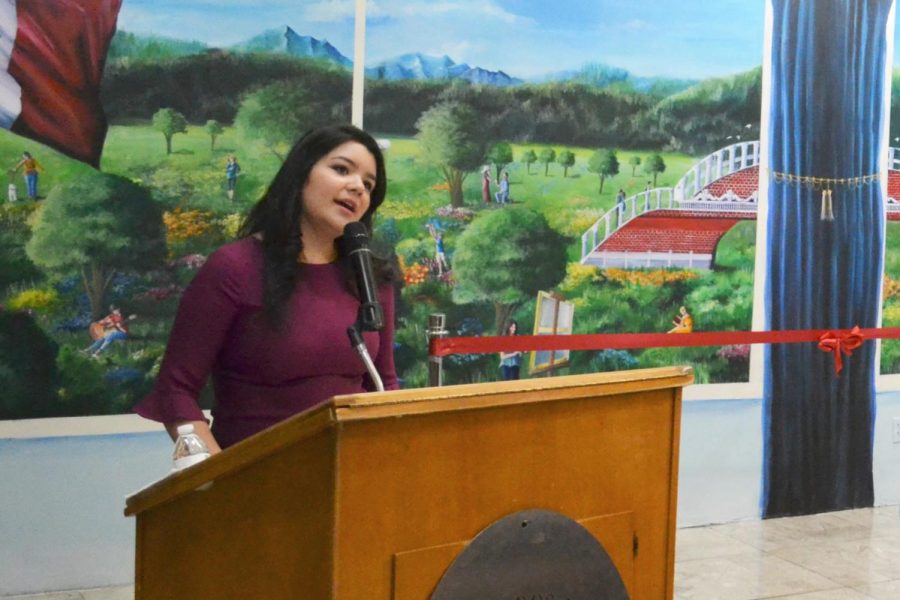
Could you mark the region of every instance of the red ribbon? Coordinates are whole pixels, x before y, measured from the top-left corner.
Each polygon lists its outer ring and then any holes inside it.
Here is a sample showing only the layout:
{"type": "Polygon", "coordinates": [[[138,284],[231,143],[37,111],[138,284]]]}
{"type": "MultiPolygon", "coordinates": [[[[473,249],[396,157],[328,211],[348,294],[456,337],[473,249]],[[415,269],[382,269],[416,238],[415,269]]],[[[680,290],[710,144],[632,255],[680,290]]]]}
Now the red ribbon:
{"type": "Polygon", "coordinates": [[[900,327],[874,328],[861,329],[857,326],[850,330],[787,330],[765,331],[704,332],[676,335],[661,333],[619,334],[533,335],[439,338],[430,340],[429,356],[440,357],[457,354],[474,354],[498,352],[525,351],[632,349],[659,347],[688,347],[751,344],[818,343],[822,351],[833,352],[838,348],[835,357],[835,369],[838,374],[842,368],[841,352],[848,355],[866,339],[900,339],[900,327]]]}
{"type": "Polygon", "coordinates": [[[849,332],[836,332],[829,331],[819,337],[819,342],[818,347],[825,352],[830,352],[834,353],[835,375],[839,375],[843,367],[841,353],[846,354],[848,357],[852,355],[852,351],[860,347],[864,341],[864,337],[858,326],[854,326],[849,332]]]}

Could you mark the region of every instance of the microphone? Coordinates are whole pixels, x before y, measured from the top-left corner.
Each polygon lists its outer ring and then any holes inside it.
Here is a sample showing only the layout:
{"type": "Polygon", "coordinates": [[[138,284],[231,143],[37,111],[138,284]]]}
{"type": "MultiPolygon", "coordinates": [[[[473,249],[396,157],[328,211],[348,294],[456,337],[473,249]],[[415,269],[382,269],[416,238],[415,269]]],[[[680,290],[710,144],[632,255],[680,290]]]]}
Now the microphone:
{"type": "Polygon", "coordinates": [[[382,329],[384,325],[384,315],[377,293],[377,287],[372,266],[372,256],[366,226],[360,222],[350,222],[345,226],[343,235],[339,242],[340,253],[351,263],[354,274],[361,303],[357,318],[357,323],[363,331],[376,331],[382,329]]]}

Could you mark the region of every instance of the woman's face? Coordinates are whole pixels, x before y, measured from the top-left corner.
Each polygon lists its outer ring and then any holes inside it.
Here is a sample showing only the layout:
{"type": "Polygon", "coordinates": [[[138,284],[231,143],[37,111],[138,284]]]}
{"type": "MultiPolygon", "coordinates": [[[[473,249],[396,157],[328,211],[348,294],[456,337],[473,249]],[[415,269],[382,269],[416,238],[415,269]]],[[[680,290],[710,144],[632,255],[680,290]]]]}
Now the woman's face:
{"type": "Polygon", "coordinates": [[[508,334],[511,335],[516,335],[517,325],[515,322],[511,322],[508,328],[508,334]]]}
{"type": "Polygon", "coordinates": [[[347,223],[360,220],[370,207],[370,195],[376,184],[376,162],[374,156],[360,143],[351,141],[338,146],[314,164],[303,189],[303,211],[301,219],[301,230],[305,245],[309,243],[331,243],[343,234],[343,229],[347,223]]]}

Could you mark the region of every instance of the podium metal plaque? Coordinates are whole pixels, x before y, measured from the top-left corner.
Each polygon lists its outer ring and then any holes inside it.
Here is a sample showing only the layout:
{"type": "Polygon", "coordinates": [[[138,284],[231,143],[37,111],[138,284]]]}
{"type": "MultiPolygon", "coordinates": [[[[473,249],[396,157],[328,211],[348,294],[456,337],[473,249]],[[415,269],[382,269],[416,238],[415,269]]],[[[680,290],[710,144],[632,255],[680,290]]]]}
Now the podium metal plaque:
{"type": "Polygon", "coordinates": [[[511,514],[497,521],[478,534],[447,570],[431,596],[431,600],[629,600],[623,581],[607,552],[591,533],[573,520],[558,513],[542,510],[530,510],[511,514]]]}

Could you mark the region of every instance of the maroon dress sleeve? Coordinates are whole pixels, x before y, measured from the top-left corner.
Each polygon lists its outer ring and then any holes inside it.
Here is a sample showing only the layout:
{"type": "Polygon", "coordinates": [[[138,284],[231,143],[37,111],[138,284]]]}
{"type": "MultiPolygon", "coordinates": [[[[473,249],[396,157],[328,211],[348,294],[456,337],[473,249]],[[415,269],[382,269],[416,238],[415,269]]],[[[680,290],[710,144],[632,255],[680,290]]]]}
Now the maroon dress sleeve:
{"type": "MultiPolygon", "coordinates": [[[[394,362],[394,346],[395,312],[394,289],[389,285],[383,287],[380,293],[382,306],[384,312],[385,324],[380,334],[379,352],[373,362],[381,378],[385,390],[393,390],[400,389],[394,362]]],[[[371,390],[375,389],[368,376],[365,376],[365,388],[371,390]]]]}
{"type": "Polygon", "coordinates": [[[181,300],[155,387],[133,410],[141,416],[164,423],[186,420],[206,420],[196,401],[208,378],[241,303],[242,285],[247,266],[227,252],[221,250],[212,254],[186,290],[181,300]]]}

